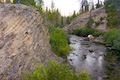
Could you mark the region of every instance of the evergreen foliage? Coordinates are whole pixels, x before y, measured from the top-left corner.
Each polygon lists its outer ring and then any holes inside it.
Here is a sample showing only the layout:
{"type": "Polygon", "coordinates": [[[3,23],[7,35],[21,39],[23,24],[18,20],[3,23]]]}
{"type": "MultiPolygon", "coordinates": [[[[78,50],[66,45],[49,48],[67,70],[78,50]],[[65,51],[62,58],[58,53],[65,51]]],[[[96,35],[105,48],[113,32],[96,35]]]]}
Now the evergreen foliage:
{"type": "Polygon", "coordinates": [[[104,37],[104,41],[105,41],[107,45],[111,46],[113,49],[117,49],[120,50],[120,34],[119,36],[120,32],[120,29],[113,29],[109,30],[109,31],[105,33],[104,37]]]}
{"type": "Polygon", "coordinates": [[[91,18],[93,17],[89,17],[89,18],[85,26],[89,28],[91,28],[94,22],[95,21],[91,18]]]}
{"type": "Polygon", "coordinates": [[[26,5],[30,5],[35,6],[36,4],[34,0],[14,0],[13,2],[14,4],[19,3],[26,5]]]}
{"type": "Polygon", "coordinates": [[[120,14],[119,16],[120,10],[120,1],[118,0],[106,0],[105,3],[105,7],[107,15],[108,26],[115,27],[119,27],[120,25],[120,14]]]}
{"type": "Polygon", "coordinates": [[[51,59],[45,66],[43,65],[36,66],[33,72],[34,73],[28,73],[30,72],[26,73],[24,71],[22,78],[22,80],[92,80],[92,79],[88,73],[86,72],[82,72],[80,75],[76,74],[69,68],[64,64],[59,64],[59,63],[55,61],[51,61],[51,59]]]}
{"type": "Polygon", "coordinates": [[[52,28],[50,32],[50,42],[52,51],[57,55],[60,56],[64,57],[65,56],[69,53],[70,49],[68,42],[69,44],[69,38],[68,34],[61,29],[59,28],[52,28]]]}
{"type": "Polygon", "coordinates": [[[95,29],[86,27],[82,27],[84,28],[78,28],[74,29],[72,34],[79,36],[87,37],[90,33],[91,34],[94,36],[99,36],[103,34],[103,32],[101,32],[95,29]]]}
{"type": "Polygon", "coordinates": [[[120,73],[120,51],[118,50],[107,50],[107,55],[105,55],[104,60],[105,58],[105,63],[108,63],[106,64],[105,65],[105,69],[106,67],[105,72],[107,76],[108,74],[108,78],[105,80],[119,80],[120,78],[119,79],[120,73]]]}
{"type": "Polygon", "coordinates": [[[6,0],[6,3],[11,3],[11,1],[10,0],[6,0]]]}

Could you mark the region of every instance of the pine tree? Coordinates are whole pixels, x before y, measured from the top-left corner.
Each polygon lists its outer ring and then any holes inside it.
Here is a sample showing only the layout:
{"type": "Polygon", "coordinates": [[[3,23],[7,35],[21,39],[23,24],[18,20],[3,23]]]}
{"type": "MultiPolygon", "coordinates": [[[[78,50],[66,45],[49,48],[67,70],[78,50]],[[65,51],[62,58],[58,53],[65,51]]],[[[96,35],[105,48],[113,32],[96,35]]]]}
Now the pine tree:
{"type": "Polygon", "coordinates": [[[107,15],[107,17],[108,25],[112,27],[116,27],[120,26],[120,14],[119,16],[120,10],[120,1],[118,0],[106,0],[105,3],[105,7],[107,15]]]}
{"type": "Polygon", "coordinates": [[[33,6],[36,6],[41,14],[43,14],[44,11],[42,7],[43,7],[44,3],[43,0],[35,0],[36,4],[33,6]]]}
{"type": "Polygon", "coordinates": [[[85,0],[85,11],[89,11],[89,5],[87,0],[85,0]]]}
{"type": "Polygon", "coordinates": [[[42,5],[43,7],[44,3],[43,0],[38,0],[41,7],[42,5]]]}
{"type": "Polygon", "coordinates": [[[73,11],[72,19],[73,18],[75,18],[77,16],[76,11],[73,11]]]}
{"type": "Polygon", "coordinates": [[[6,3],[11,3],[11,1],[10,0],[6,0],[6,3]]]}
{"type": "Polygon", "coordinates": [[[14,4],[19,3],[27,5],[30,5],[35,6],[36,4],[34,0],[14,0],[13,2],[14,4]]]}
{"type": "Polygon", "coordinates": [[[92,8],[90,9],[94,10],[95,8],[94,9],[94,4],[93,0],[91,2],[91,4],[92,8]]]}
{"type": "Polygon", "coordinates": [[[53,12],[54,10],[55,5],[53,1],[51,1],[51,8],[53,12]]]}
{"type": "Polygon", "coordinates": [[[98,0],[98,3],[96,4],[96,8],[100,8],[101,7],[100,0],[98,0]]]}
{"type": "Polygon", "coordinates": [[[0,0],[0,4],[1,3],[3,2],[0,0]]]}
{"type": "Polygon", "coordinates": [[[89,5],[87,0],[81,0],[80,6],[81,4],[81,10],[79,10],[83,13],[85,11],[89,11],[89,5]]]}

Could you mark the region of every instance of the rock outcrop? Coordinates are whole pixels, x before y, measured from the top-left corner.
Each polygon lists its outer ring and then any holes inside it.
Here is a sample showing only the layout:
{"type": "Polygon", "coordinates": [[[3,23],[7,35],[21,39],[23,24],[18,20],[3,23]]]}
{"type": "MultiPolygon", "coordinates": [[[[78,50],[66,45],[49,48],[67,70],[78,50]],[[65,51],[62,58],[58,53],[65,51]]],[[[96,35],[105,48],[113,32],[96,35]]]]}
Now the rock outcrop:
{"type": "Polygon", "coordinates": [[[32,70],[36,64],[43,63],[47,60],[50,59],[60,59],[54,55],[50,50],[49,40],[49,36],[47,27],[44,25],[44,21],[42,17],[39,12],[35,9],[34,8],[19,4],[6,4],[4,5],[0,5],[0,80],[21,80],[21,73],[25,70],[32,70]]]}
{"type": "Polygon", "coordinates": [[[106,20],[106,16],[105,9],[106,8],[102,7],[97,9],[90,11],[92,12],[88,11],[90,12],[85,12],[86,13],[81,14],[74,19],[71,23],[64,28],[64,30],[70,33],[71,33],[72,30],[76,28],[80,28],[85,27],[86,22],[87,23],[90,16],[90,14],[91,12],[91,16],[94,21],[93,26],[92,27],[102,31],[106,31],[108,28],[106,24],[107,23],[106,20]]]}

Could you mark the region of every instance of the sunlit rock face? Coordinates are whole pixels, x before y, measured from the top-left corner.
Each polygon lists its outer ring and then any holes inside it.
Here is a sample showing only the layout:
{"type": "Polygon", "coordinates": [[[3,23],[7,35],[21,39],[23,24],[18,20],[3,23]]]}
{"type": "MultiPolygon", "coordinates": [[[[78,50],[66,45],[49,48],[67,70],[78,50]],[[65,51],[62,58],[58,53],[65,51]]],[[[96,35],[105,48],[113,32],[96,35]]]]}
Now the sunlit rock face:
{"type": "Polygon", "coordinates": [[[14,5],[12,4],[6,4],[3,6],[4,5],[0,5],[0,80],[21,80],[21,73],[26,70],[32,70],[35,64],[44,63],[46,60],[51,59],[59,59],[55,55],[51,53],[49,43],[49,37],[48,30],[46,26],[44,26],[44,20],[36,9],[19,4],[14,5]]]}

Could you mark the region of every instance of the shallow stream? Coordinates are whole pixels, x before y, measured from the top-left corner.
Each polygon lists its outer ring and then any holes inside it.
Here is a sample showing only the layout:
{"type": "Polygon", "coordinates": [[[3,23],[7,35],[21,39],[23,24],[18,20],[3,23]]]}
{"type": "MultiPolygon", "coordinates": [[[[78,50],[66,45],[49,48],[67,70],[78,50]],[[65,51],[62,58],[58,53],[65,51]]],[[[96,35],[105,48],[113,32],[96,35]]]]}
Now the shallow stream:
{"type": "Polygon", "coordinates": [[[86,40],[86,38],[84,37],[78,37],[74,35],[70,35],[70,42],[71,42],[70,46],[74,48],[74,50],[70,52],[69,56],[67,58],[70,64],[70,65],[74,66],[76,72],[81,72],[82,70],[86,70],[93,76],[95,80],[104,80],[102,79],[105,75],[105,74],[104,70],[105,72],[104,68],[105,70],[104,65],[104,56],[106,53],[106,48],[102,45],[97,45],[91,41],[86,40]]]}

